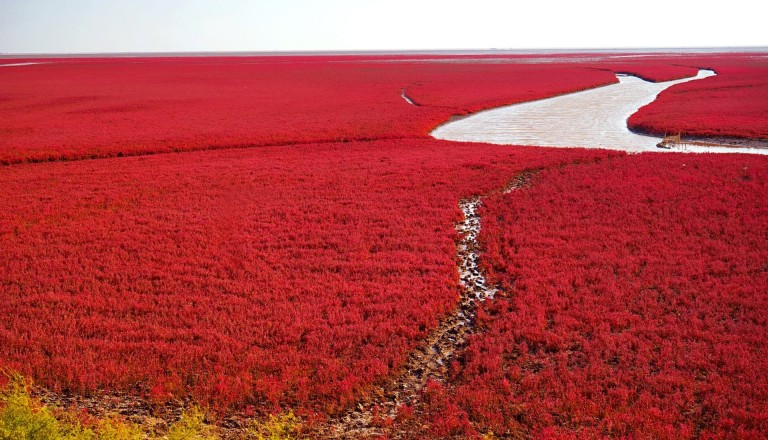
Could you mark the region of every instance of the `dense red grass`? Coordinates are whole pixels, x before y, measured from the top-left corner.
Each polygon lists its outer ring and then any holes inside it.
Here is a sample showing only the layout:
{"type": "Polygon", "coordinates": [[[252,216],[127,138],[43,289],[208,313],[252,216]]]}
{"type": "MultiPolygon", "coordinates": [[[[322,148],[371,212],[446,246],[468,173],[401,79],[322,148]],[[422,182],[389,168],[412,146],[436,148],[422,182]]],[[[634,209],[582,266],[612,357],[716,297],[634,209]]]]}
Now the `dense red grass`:
{"type": "Polygon", "coordinates": [[[57,61],[49,64],[0,69],[0,163],[110,156],[226,147],[426,136],[430,130],[453,115],[520,101],[550,96],[616,82],[611,72],[592,70],[577,65],[455,64],[427,62],[366,61],[307,58],[182,58],[174,61],[162,58],[57,61]],[[403,89],[413,94],[421,107],[411,106],[400,96],[403,89]]]}
{"type": "Polygon", "coordinates": [[[733,57],[720,57],[698,61],[699,65],[712,68],[717,72],[717,76],[678,85],[661,93],[655,102],[642,108],[629,118],[629,126],[635,130],[663,135],[665,133],[681,133],[689,135],[768,139],[768,60],[765,56],[757,57],[733,57]]]}
{"type": "MultiPolygon", "coordinates": [[[[717,66],[729,91],[738,94],[736,78],[758,91],[763,78],[755,66],[716,57],[652,57],[642,61],[555,56],[544,65],[532,65],[520,56],[451,59],[390,57],[76,59],[0,70],[0,163],[13,164],[0,169],[0,365],[18,369],[50,388],[78,393],[127,391],[160,400],[187,395],[220,409],[287,406],[298,410],[332,412],[351,405],[403,364],[408,351],[455,306],[458,293],[453,226],[459,198],[498,188],[519,171],[603,157],[609,153],[460,144],[429,140],[427,132],[453,115],[612,83],[614,69],[661,81],[695,73],[693,67],[717,66]],[[239,147],[261,147],[119,158],[109,156],[239,147]],[[20,162],[91,158],[101,160],[35,164],[20,162]],[[408,105],[400,95],[403,90],[419,105],[408,105]]],[[[506,283],[511,296],[488,305],[479,322],[489,333],[473,341],[463,366],[456,364],[454,394],[433,385],[424,396],[437,435],[488,429],[529,433],[636,432],[646,422],[663,435],[695,433],[702,429],[739,434],[765,425],[765,363],[754,353],[765,348],[765,159],[642,155],[601,165],[545,173],[532,189],[488,202],[485,241],[495,282],[506,283]],[[511,258],[509,251],[519,235],[526,259],[511,258]]],[[[743,124],[759,131],[762,94],[745,99],[743,124]]],[[[710,117],[697,130],[702,134],[725,125],[710,117]]],[[[718,92],[703,88],[694,95],[724,103],[718,92]]]]}
{"type": "Polygon", "coordinates": [[[628,73],[653,82],[661,82],[694,76],[698,73],[699,67],[694,63],[683,65],[675,64],[684,60],[666,57],[652,57],[650,58],[642,57],[629,61],[624,61],[620,62],[612,61],[607,61],[599,65],[615,73],[628,73]]]}
{"type": "MultiPolygon", "coordinates": [[[[592,58],[583,63],[576,57],[558,57],[550,64],[529,64],[519,57],[482,58],[463,63],[430,57],[420,59],[347,57],[249,57],[42,59],[39,65],[0,68],[0,164],[234,147],[427,136],[430,130],[451,117],[492,107],[567,93],[616,82],[613,71],[627,71],[656,81],[694,75],[694,68],[673,64],[674,58],[662,57],[617,63],[613,58],[592,58]],[[418,106],[408,105],[400,95],[403,90],[418,106]]],[[[16,59],[8,62],[35,61],[16,59]]]]}
{"type": "Polygon", "coordinates": [[[461,217],[457,207],[459,197],[503,186],[506,180],[526,168],[603,156],[603,152],[547,150],[463,145],[431,140],[409,140],[203,152],[6,167],[0,175],[0,262],[3,300],[0,304],[0,364],[16,368],[54,389],[82,392],[126,390],[158,398],[190,394],[221,409],[234,405],[286,405],[298,409],[334,410],[362,396],[366,388],[399,367],[414,344],[455,306],[458,294],[453,225],[461,217]]]}
{"type": "Polygon", "coordinates": [[[541,173],[530,188],[487,200],[483,210],[484,261],[491,282],[503,285],[509,296],[484,304],[477,324],[485,331],[471,341],[461,365],[455,365],[453,407],[446,406],[446,393],[432,392],[443,413],[434,414],[436,425],[462,430],[462,414],[480,430],[509,435],[579,438],[598,436],[668,438],[760,438],[768,426],[768,359],[765,355],[768,344],[768,159],[754,156],[658,155],[644,154],[541,173]]]}

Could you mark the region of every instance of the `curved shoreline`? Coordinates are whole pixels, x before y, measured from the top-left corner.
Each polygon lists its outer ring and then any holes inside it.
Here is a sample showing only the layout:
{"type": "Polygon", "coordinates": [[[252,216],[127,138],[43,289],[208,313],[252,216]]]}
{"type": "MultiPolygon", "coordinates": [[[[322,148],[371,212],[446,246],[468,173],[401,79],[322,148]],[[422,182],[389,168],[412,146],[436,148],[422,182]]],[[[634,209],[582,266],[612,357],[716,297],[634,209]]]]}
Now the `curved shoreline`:
{"type": "MultiPolygon", "coordinates": [[[[689,142],[693,144],[707,144],[710,146],[718,146],[730,148],[757,149],[768,149],[768,139],[746,138],[723,136],[708,136],[686,135],[682,135],[683,142],[689,142]]],[[[652,137],[661,139],[658,133],[634,129],[630,128],[630,131],[639,135],[652,137]]],[[[758,152],[754,154],[762,154],[758,152]]]]}
{"type": "Polygon", "coordinates": [[[454,119],[438,127],[430,133],[436,139],[465,142],[479,142],[503,145],[520,145],[571,148],[576,147],[620,150],[629,152],[666,151],[767,154],[768,150],[758,148],[764,144],[745,146],[717,141],[703,141],[685,138],[683,144],[670,150],[659,149],[655,146],[663,139],[652,134],[632,132],[627,126],[627,119],[640,108],[653,102],[662,91],[676,84],[706,78],[717,74],[711,70],[701,69],[696,76],[666,82],[652,83],[635,76],[624,74],[616,74],[618,83],[564,95],[491,109],[454,119]]]}

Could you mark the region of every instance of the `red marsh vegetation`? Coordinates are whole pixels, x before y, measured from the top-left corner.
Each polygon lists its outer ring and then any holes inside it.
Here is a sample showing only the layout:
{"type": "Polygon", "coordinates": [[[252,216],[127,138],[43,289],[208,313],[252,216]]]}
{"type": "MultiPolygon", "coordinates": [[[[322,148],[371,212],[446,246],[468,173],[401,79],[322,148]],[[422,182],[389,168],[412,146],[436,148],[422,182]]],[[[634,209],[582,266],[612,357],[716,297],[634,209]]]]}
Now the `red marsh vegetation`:
{"type": "Polygon", "coordinates": [[[353,407],[402,368],[410,351],[455,308],[460,290],[456,261],[458,200],[483,193],[481,263],[504,292],[481,306],[476,331],[464,353],[453,359],[449,380],[429,386],[418,406],[398,423],[425,422],[424,433],[434,436],[481,434],[575,437],[582,435],[630,437],[650,432],[661,437],[758,437],[766,428],[766,265],[766,158],[747,156],[639,155],[589,150],[460,144],[429,139],[428,132],[451,117],[487,108],[615,83],[614,72],[629,72],[655,81],[690,76],[699,68],[715,68],[718,76],[673,87],[631,119],[634,128],[657,132],[680,130],[692,135],[765,137],[765,62],[745,56],[657,55],[636,58],[553,56],[547,63],[527,62],[527,57],[247,57],[58,59],[46,64],[0,68],[0,235],[0,366],[20,371],[53,392],[84,396],[124,392],[153,403],[188,398],[221,414],[280,412],[334,414],[353,407]],[[494,194],[515,176],[527,170],[542,170],[529,187],[506,195],[494,194]]]}

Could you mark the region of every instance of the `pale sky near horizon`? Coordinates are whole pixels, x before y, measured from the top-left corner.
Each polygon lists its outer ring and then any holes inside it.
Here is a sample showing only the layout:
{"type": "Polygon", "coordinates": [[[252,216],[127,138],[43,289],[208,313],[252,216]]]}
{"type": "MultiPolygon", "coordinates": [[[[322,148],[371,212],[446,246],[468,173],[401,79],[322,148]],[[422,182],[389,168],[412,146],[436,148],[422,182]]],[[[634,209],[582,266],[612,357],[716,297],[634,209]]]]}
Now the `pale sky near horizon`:
{"type": "Polygon", "coordinates": [[[725,2],[678,2],[667,0],[620,1],[590,0],[564,2],[540,0],[519,1],[483,0],[444,1],[392,0],[385,1],[343,0],[310,1],[306,0],[141,0],[121,1],[99,0],[0,0],[0,52],[8,54],[39,53],[170,52],[203,51],[425,50],[458,49],[532,49],[738,47],[768,46],[768,34],[765,30],[764,17],[755,1],[733,0],[725,2]]]}

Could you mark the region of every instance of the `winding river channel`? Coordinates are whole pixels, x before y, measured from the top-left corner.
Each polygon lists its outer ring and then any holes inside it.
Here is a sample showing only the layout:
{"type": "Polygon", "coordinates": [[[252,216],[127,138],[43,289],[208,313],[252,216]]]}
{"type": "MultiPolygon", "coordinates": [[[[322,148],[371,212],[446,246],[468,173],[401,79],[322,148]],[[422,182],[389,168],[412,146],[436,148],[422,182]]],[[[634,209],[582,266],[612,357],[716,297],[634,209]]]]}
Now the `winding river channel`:
{"type": "Polygon", "coordinates": [[[618,83],[584,91],[482,111],[441,125],[430,134],[437,139],[510,145],[599,148],[621,150],[632,152],[655,151],[671,151],[768,154],[768,150],[740,147],[688,145],[667,150],[656,147],[661,138],[633,133],[627,128],[627,119],[641,107],[652,102],[660,92],[671,86],[685,82],[702,79],[716,74],[710,70],[700,70],[696,76],[672,81],[655,83],[646,81],[634,76],[617,74],[618,83]]]}

